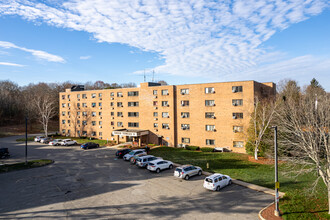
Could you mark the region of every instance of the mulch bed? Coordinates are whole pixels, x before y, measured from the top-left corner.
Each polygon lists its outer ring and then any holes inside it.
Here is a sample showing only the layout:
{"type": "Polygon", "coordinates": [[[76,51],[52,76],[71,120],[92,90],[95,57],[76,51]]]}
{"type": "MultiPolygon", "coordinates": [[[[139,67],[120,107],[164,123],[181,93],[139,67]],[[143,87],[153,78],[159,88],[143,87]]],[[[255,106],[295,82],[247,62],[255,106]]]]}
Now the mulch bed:
{"type": "Polygon", "coordinates": [[[264,210],[263,211],[261,214],[262,217],[267,220],[282,220],[282,218],[280,217],[275,216],[274,214],[275,208],[275,204],[273,204],[264,210]]]}

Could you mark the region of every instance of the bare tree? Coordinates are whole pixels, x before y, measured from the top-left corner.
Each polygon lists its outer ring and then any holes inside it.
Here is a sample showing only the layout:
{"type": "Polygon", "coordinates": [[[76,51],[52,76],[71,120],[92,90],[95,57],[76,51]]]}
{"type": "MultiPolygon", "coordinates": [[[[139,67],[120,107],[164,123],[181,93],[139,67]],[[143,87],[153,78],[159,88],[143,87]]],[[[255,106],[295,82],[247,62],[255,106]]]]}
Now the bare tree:
{"type": "Polygon", "coordinates": [[[51,98],[49,95],[41,95],[36,97],[35,97],[33,101],[37,109],[39,117],[39,120],[43,127],[46,138],[48,135],[48,126],[50,119],[56,115],[55,106],[55,102],[51,98]]]}
{"type": "Polygon", "coordinates": [[[291,164],[296,167],[291,171],[298,174],[311,172],[317,174],[318,176],[314,184],[314,188],[320,179],[322,179],[326,186],[328,191],[329,213],[330,215],[330,147],[329,142],[330,130],[330,99],[329,94],[326,94],[321,87],[318,88],[314,86],[307,88],[305,91],[298,93],[295,90],[289,89],[287,94],[283,95],[283,98],[280,109],[277,114],[279,121],[279,129],[281,133],[280,139],[282,147],[284,148],[286,157],[282,156],[282,158],[292,162],[291,164]]]}
{"type": "Polygon", "coordinates": [[[248,130],[248,141],[247,145],[249,145],[253,147],[254,155],[255,160],[258,160],[258,153],[260,149],[260,146],[262,142],[267,131],[269,130],[270,124],[273,120],[277,106],[277,102],[272,100],[273,99],[268,99],[260,100],[257,95],[255,98],[254,105],[254,110],[252,114],[251,115],[251,119],[250,126],[248,130]]]}

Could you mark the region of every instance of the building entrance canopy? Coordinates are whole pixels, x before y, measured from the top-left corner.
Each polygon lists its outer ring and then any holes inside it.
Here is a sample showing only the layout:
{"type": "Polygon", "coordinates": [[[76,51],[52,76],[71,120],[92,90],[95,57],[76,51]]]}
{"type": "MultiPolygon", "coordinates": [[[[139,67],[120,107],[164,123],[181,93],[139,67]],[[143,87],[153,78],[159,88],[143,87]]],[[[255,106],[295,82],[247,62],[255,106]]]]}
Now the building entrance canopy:
{"type": "Polygon", "coordinates": [[[115,130],[111,133],[114,135],[124,136],[135,137],[140,137],[144,135],[148,135],[149,133],[149,131],[147,130],[136,130],[122,129],[118,129],[120,130],[115,130]]]}

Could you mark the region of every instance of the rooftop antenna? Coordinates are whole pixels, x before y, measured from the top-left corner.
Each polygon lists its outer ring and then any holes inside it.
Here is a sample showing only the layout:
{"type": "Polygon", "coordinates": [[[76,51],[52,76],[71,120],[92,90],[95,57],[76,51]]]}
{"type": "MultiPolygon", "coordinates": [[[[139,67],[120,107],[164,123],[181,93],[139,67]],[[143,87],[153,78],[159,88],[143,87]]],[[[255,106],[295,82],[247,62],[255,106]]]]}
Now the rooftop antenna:
{"type": "Polygon", "coordinates": [[[146,82],[146,78],[145,71],[144,69],[144,82],[146,82]]]}
{"type": "Polygon", "coordinates": [[[153,83],[154,81],[154,71],[153,69],[152,81],[153,83]]]}

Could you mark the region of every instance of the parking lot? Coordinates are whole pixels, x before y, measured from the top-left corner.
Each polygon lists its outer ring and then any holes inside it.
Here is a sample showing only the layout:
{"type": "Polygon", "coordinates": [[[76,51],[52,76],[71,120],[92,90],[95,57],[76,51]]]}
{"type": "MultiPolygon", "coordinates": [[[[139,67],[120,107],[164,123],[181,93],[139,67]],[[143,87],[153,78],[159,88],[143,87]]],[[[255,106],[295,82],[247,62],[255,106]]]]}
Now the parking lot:
{"type": "MultiPolygon", "coordinates": [[[[1,189],[0,204],[0,219],[32,218],[37,219],[53,218],[86,219],[96,218],[101,219],[133,219],[142,218],[153,219],[157,218],[166,219],[178,218],[183,219],[258,219],[258,211],[274,200],[272,196],[233,184],[224,188],[219,192],[213,192],[205,190],[202,185],[204,176],[196,176],[187,181],[181,180],[173,177],[174,169],[162,171],[158,174],[147,171],[115,157],[115,149],[105,148],[82,150],[77,146],[67,147],[50,146],[42,144],[29,142],[29,159],[54,159],[55,163],[44,167],[8,173],[0,174],[0,185],[1,189]]],[[[24,161],[24,143],[18,143],[14,140],[18,137],[0,138],[0,147],[8,147],[12,157],[9,161],[24,161]]],[[[4,162],[3,158],[0,162],[4,162]]]]}

